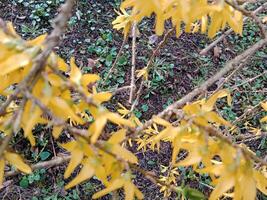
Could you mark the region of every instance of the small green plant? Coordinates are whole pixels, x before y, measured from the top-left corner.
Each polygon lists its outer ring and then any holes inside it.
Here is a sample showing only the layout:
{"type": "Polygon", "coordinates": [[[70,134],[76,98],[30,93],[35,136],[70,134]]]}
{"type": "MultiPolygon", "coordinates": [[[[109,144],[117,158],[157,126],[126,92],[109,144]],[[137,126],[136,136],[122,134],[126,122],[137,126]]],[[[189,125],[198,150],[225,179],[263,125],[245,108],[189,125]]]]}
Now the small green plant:
{"type": "Polygon", "coordinates": [[[32,184],[37,183],[44,180],[45,174],[46,174],[46,170],[44,169],[38,169],[40,170],[35,170],[34,173],[30,174],[31,175],[26,175],[21,178],[19,183],[22,188],[27,188],[32,184]]]}

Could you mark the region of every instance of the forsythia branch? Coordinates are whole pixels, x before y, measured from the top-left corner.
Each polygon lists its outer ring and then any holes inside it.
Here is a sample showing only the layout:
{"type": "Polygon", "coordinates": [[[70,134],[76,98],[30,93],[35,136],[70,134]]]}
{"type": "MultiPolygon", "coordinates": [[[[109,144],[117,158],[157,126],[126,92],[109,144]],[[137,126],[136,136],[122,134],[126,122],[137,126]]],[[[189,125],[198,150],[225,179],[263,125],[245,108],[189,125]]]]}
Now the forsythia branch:
{"type": "Polygon", "coordinates": [[[267,33],[266,28],[265,26],[257,16],[255,12],[252,12],[248,11],[240,6],[234,1],[235,2],[231,2],[228,0],[226,0],[224,1],[235,9],[239,11],[246,16],[253,19],[256,22],[260,29],[262,37],[265,38],[267,37],[267,33]]]}
{"type": "Polygon", "coordinates": [[[206,131],[211,136],[216,136],[214,137],[218,138],[223,141],[237,149],[240,149],[244,155],[245,155],[260,164],[263,165],[267,166],[267,162],[264,160],[260,158],[250,151],[243,146],[233,143],[228,137],[224,136],[221,132],[216,129],[212,127],[205,127],[198,124],[198,126],[199,126],[206,131]]]}
{"type": "MultiPolygon", "coordinates": [[[[230,35],[232,32],[233,34],[233,29],[230,28],[230,29],[225,32],[219,37],[209,45],[205,48],[202,51],[201,49],[200,55],[205,55],[220,42],[224,40],[223,39],[230,35]]],[[[255,14],[255,15],[259,13],[264,10],[267,6],[267,2],[265,3],[261,6],[255,10],[254,9],[253,14],[255,14]]],[[[244,22],[248,20],[248,17],[246,17],[245,19],[244,17],[244,22]]]]}
{"type": "MultiPolygon", "coordinates": [[[[187,103],[191,101],[197,96],[201,94],[202,92],[207,90],[208,88],[222,77],[231,71],[236,67],[241,64],[242,64],[243,60],[247,58],[252,56],[255,52],[267,45],[267,38],[264,38],[259,41],[255,44],[246,50],[241,54],[237,56],[233,59],[226,63],[226,65],[218,72],[213,76],[211,77],[198,87],[196,88],[192,91],[179,100],[169,106],[164,110],[158,114],[157,113],[157,117],[162,118],[169,116],[173,114],[173,110],[181,107],[187,103]]],[[[151,125],[152,125],[153,121],[154,120],[150,119],[144,124],[136,128],[135,130],[131,131],[130,130],[131,134],[135,134],[139,133],[144,130],[151,125]]]]}
{"type": "Polygon", "coordinates": [[[55,18],[53,28],[54,28],[50,35],[47,38],[45,42],[45,46],[43,51],[36,57],[35,62],[33,67],[29,73],[25,78],[17,87],[15,91],[10,96],[6,101],[6,102],[1,105],[0,110],[0,116],[1,116],[5,113],[6,109],[9,105],[17,96],[20,92],[22,90],[30,83],[33,78],[37,77],[37,76],[42,70],[45,66],[46,61],[48,57],[56,46],[58,45],[60,41],[60,37],[63,33],[67,25],[68,19],[70,18],[72,9],[74,5],[75,1],[76,0],[67,0],[65,4],[61,7],[61,11],[57,17],[55,18]]]}
{"type": "MultiPolygon", "coordinates": [[[[171,35],[175,30],[175,28],[171,28],[173,29],[168,30],[166,34],[164,36],[162,40],[157,46],[150,57],[146,67],[147,71],[148,74],[149,72],[153,66],[153,62],[155,58],[160,50],[167,42],[167,41],[171,35]]],[[[134,110],[137,105],[140,98],[142,94],[142,92],[144,88],[145,81],[145,77],[143,77],[141,83],[137,92],[135,101],[134,102],[131,107],[131,113],[134,110]]]]}
{"type": "MultiPolygon", "coordinates": [[[[71,157],[72,156],[57,156],[57,157],[51,160],[43,162],[40,162],[36,164],[31,166],[32,169],[35,170],[44,168],[48,168],[60,165],[69,161],[71,157]]],[[[6,177],[9,177],[14,176],[20,173],[20,172],[16,170],[14,171],[10,171],[5,174],[6,177]]]]}
{"type": "Polygon", "coordinates": [[[131,77],[131,83],[129,102],[131,104],[133,103],[133,99],[135,94],[136,87],[135,82],[136,64],[136,53],[137,55],[136,48],[137,50],[136,46],[137,30],[137,23],[133,23],[132,30],[132,60],[131,77]]]}

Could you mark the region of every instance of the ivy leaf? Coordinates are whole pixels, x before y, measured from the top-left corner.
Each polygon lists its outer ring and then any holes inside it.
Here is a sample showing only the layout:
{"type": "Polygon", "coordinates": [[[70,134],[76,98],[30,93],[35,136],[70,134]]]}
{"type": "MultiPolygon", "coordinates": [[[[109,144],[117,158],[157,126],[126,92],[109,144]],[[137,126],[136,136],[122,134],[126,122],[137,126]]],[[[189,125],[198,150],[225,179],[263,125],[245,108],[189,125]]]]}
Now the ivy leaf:
{"type": "Polygon", "coordinates": [[[113,56],[112,55],[108,55],[106,58],[105,64],[109,67],[112,65],[113,60],[113,56]]]}
{"type": "Polygon", "coordinates": [[[123,66],[127,64],[127,58],[125,56],[121,56],[118,61],[118,65],[121,66],[123,66]]]}
{"type": "Polygon", "coordinates": [[[141,105],[143,106],[141,107],[143,112],[147,112],[149,108],[148,105],[144,104],[145,105],[141,105]]]}
{"type": "Polygon", "coordinates": [[[24,189],[29,187],[29,182],[27,178],[25,177],[24,177],[20,180],[19,184],[23,189],[24,187],[24,189]]]}
{"type": "Polygon", "coordinates": [[[40,153],[40,157],[42,161],[44,161],[48,158],[50,158],[48,157],[52,154],[51,153],[47,151],[44,151],[40,153]]]}

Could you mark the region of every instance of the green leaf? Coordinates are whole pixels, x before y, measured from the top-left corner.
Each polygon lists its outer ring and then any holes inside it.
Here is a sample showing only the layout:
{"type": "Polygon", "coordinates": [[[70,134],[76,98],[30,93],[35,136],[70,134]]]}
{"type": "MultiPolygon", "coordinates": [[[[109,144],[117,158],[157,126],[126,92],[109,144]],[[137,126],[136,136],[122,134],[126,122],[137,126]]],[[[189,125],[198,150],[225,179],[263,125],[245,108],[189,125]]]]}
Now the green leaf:
{"type": "Polygon", "coordinates": [[[137,118],[139,118],[143,115],[142,114],[139,110],[135,110],[134,113],[137,118]]]}
{"type": "Polygon", "coordinates": [[[150,160],[146,163],[149,165],[155,165],[157,163],[155,161],[151,160],[150,160]]]}
{"type": "Polygon", "coordinates": [[[204,200],[206,199],[203,193],[197,190],[186,186],[183,190],[183,194],[186,199],[193,200],[204,200]]]}
{"type": "Polygon", "coordinates": [[[123,77],[119,77],[117,80],[118,83],[123,84],[125,82],[123,77]]]}
{"type": "Polygon", "coordinates": [[[19,183],[20,187],[25,188],[27,188],[29,186],[29,182],[27,178],[25,177],[23,177],[20,181],[19,183]]]}
{"type": "Polygon", "coordinates": [[[44,161],[48,158],[50,158],[48,157],[52,154],[51,153],[47,151],[44,151],[40,153],[40,157],[42,161],[44,161]]]}
{"type": "Polygon", "coordinates": [[[34,176],[34,180],[37,181],[39,181],[41,178],[40,174],[35,174],[34,176]]]}
{"type": "Polygon", "coordinates": [[[141,107],[143,112],[147,112],[149,108],[148,105],[144,104],[145,105],[141,105],[143,106],[141,107]]]}
{"type": "Polygon", "coordinates": [[[28,177],[28,179],[27,179],[29,184],[32,184],[35,180],[35,176],[34,178],[35,175],[34,174],[30,174],[28,177]]]}
{"type": "Polygon", "coordinates": [[[108,66],[111,66],[113,61],[113,56],[112,55],[108,55],[106,58],[105,64],[108,66]]]}
{"type": "Polygon", "coordinates": [[[125,56],[121,56],[118,60],[118,65],[121,66],[128,64],[127,63],[127,58],[125,56]]]}

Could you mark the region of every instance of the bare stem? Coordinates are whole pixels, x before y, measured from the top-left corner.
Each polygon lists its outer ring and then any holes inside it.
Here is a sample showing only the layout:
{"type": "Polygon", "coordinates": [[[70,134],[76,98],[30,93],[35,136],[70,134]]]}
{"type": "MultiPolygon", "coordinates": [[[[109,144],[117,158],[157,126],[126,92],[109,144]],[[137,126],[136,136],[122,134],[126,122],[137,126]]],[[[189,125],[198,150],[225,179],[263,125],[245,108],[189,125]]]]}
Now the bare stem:
{"type": "MultiPolygon", "coordinates": [[[[55,158],[49,161],[41,162],[40,162],[36,164],[31,166],[31,169],[35,170],[44,168],[48,168],[60,165],[69,161],[71,157],[72,156],[66,155],[68,156],[58,156],[55,158]]],[[[10,171],[5,173],[5,176],[8,177],[14,176],[20,174],[20,171],[16,170],[14,171],[10,171]]]]}
{"type": "Polygon", "coordinates": [[[122,43],[118,53],[114,62],[108,73],[105,78],[103,82],[103,84],[105,84],[107,80],[108,80],[110,76],[113,72],[116,66],[121,55],[123,51],[123,49],[128,39],[128,36],[125,36],[122,43]]]}
{"type": "MultiPolygon", "coordinates": [[[[175,31],[175,28],[171,28],[173,29],[168,30],[161,42],[159,43],[151,55],[146,67],[149,74],[149,72],[153,66],[153,63],[155,58],[160,50],[167,42],[172,33],[175,31]]],[[[133,112],[133,111],[138,104],[140,98],[142,94],[142,92],[144,88],[145,82],[145,78],[142,78],[142,80],[137,93],[136,98],[134,101],[134,102],[131,107],[131,110],[129,111],[133,112]]]]}
{"type": "Polygon", "coordinates": [[[135,85],[135,81],[136,65],[136,45],[137,29],[137,23],[133,23],[132,32],[132,60],[131,77],[131,85],[130,83],[131,87],[130,92],[129,103],[132,104],[133,102],[133,100],[135,92],[136,87],[135,85]]]}

